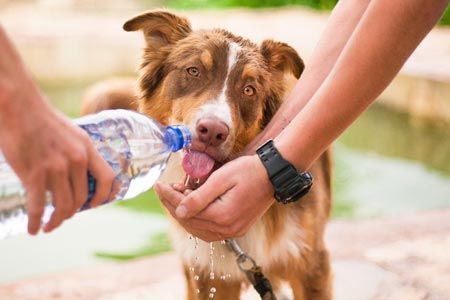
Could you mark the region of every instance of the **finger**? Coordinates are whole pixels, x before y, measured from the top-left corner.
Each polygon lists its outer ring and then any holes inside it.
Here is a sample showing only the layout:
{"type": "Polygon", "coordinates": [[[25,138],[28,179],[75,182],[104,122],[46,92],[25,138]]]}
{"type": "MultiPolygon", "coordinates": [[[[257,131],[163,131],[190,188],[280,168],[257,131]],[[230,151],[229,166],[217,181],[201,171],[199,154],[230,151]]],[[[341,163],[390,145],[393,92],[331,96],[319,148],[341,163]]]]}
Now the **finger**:
{"type": "Polygon", "coordinates": [[[215,223],[220,225],[217,221],[222,218],[224,214],[227,213],[228,208],[226,204],[222,199],[225,195],[222,195],[211,203],[204,209],[191,218],[207,221],[213,220],[215,223]]]}
{"type": "Polygon", "coordinates": [[[187,232],[196,237],[206,242],[210,242],[223,240],[222,236],[220,234],[208,231],[197,230],[185,224],[181,223],[180,224],[187,232]]]}
{"type": "Polygon", "coordinates": [[[27,201],[26,203],[28,219],[28,230],[29,234],[34,235],[38,232],[41,227],[42,217],[45,207],[46,202],[45,181],[45,176],[40,176],[34,181],[32,186],[27,188],[27,201]]]}
{"type": "Polygon", "coordinates": [[[211,203],[223,194],[227,192],[232,186],[232,183],[229,176],[227,176],[226,172],[221,172],[220,169],[211,174],[211,176],[207,179],[205,183],[196,190],[192,191],[188,196],[186,196],[177,208],[176,213],[178,218],[182,219],[186,219],[191,217],[195,215],[207,207],[211,203]]]}
{"type": "Polygon", "coordinates": [[[179,192],[183,193],[186,189],[186,186],[182,184],[178,183],[174,184],[171,185],[173,189],[174,189],[179,192]]]}
{"type": "Polygon", "coordinates": [[[197,217],[194,217],[190,219],[186,220],[178,220],[176,215],[175,212],[177,206],[172,205],[171,203],[164,198],[160,199],[169,212],[172,216],[172,217],[178,221],[183,224],[185,224],[191,228],[201,231],[210,231],[215,233],[217,232],[221,232],[222,230],[219,225],[207,220],[198,219],[197,217]]]}
{"type": "Polygon", "coordinates": [[[80,161],[76,161],[73,165],[71,169],[71,187],[73,192],[74,198],[74,202],[73,209],[71,213],[71,216],[76,213],[85,202],[86,202],[88,194],[88,186],[87,167],[87,163],[80,161]]]}
{"type": "Polygon", "coordinates": [[[110,201],[114,200],[117,194],[120,192],[121,186],[120,182],[117,180],[113,180],[111,194],[110,192],[109,201],[110,201]]]}
{"type": "Polygon", "coordinates": [[[160,200],[167,210],[172,216],[173,217],[176,219],[175,210],[176,210],[176,206],[174,206],[168,201],[164,198],[162,197],[160,197],[160,200]]]}
{"type": "Polygon", "coordinates": [[[213,233],[209,232],[202,232],[204,231],[198,232],[194,230],[195,231],[189,232],[193,235],[197,237],[203,241],[208,243],[213,242],[220,241],[224,239],[220,234],[213,233]]]}
{"type": "Polygon", "coordinates": [[[103,158],[93,146],[94,145],[90,145],[88,152],[88,166],[89,170],[92,175],[96,180],[96,184],[95,193],[92,197],[90,207],[96,207],[101,204],[110,200],[111,195],[113,187],[113,183],[115,176],[113,171],[111,167],[103,158]]]}
{"type": "Polygon", "coordinates": [[[50,176],[49,188],[52,194],[52,199],[55,209],[51,216],[50,220],[48,222],[44,227],[44,232],[48,233],[60,226],[63,221],[70,216],[74,204],[73,201],[73,196],[71,192],[70,183],[67,169],[62,168],[53,172],[50,176]]]}
{"type": "Polygon", "coordinates": [[[185,197],[182,193],[178,191],[173,188],[168,184],[157,182],[154,187],[161,200],[163,199],[167,202],[171,204],[172,206],[177,207],[179,204],[185,197]]]}
{"type": "Polygon", "coordinates": [[[215,234],[219,234],[223,235],[225,232],[224,228],[222,226],[215,223],[211,221],[199,219],[197,217],[193,217],[189,219],[184,221],[182,221],[186,224],[191,228],[192,228],[198,231],[208,231],[215,234]]]}
{"type": "Polygon", "coordinates": [[[196,218],[189,219],[188,221],[183,221],[177,220],[175,213],[176,206],[171,205],[171,203],[167,201],[163,198],[160,199],[174,219],[176,219],[183,228],[190,233],[195,236],[205,241],[215,241],[222,240],[223,234],[209,230],[208,229],[209,222],[201,220],[195,220],[193,224],[196,226],[191,226],[191,222],[196,218]]]}

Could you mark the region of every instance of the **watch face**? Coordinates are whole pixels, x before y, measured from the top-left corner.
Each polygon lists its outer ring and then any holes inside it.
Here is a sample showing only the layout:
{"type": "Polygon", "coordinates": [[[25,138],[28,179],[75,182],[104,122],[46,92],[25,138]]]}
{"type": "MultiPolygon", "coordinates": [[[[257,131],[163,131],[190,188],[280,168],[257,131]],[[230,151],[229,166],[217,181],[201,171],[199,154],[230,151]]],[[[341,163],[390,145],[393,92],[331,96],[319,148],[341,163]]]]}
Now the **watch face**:
{"type": "Polygon", "coordinates": [[[275,194],[275,198],[280,202],[285,203],[283,204],[294,202],[298,200],[302,197],[308,193],[312,186],[312,177],[308,172],[307,175],[297,173],[295,177],[290,180],[283,188],[276,190],[275,194]]]}

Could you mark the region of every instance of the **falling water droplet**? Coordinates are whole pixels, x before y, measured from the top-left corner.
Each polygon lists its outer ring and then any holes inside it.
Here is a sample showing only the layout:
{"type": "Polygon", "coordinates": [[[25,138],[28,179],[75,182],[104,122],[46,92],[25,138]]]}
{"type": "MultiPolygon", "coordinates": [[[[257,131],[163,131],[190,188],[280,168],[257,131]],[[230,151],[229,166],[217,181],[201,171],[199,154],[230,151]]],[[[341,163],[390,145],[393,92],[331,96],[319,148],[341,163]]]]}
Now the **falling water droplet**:
{"type": "Polygon", "coordinates": [[[212,281],[213,280],[215,279],[214,268],[214,246],[212,242],[209,245],[210,250],[209,248],[210,262],[210,272],[209,277],[212,281]]]}
{"type": "Polygon", "coordinates": [[[184,183],[185,187],[188,187],[189,181],[190,181],[190,177],[191,176],[187,175],[184,183]]]}
{"type": "Polygon", "coordinates": [[[197,275],[195,275],[194,278],[195,281],[198,281],[199,280],[199,276],[197,275]]]}
{"type": "Polygon", "coordinates": [[[209,296],[210,299],[214,298],[214,293],[210,293],[209,296]]]}
{"type": "Polygon", "coordinates": [[[211,287],[210,290],[211,293],[215,293],[216,292],[216,288],[215,287],[211,287]]]}

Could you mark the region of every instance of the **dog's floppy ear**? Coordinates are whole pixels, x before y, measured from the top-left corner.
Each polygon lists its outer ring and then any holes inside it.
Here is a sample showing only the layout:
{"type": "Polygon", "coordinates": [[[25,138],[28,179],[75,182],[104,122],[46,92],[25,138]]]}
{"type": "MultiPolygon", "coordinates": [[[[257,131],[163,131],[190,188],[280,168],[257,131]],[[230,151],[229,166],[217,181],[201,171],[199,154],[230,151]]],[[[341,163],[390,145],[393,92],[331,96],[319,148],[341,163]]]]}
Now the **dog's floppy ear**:
{"type": "Polygon", "coordinates": [[[266,60],[271,68],[278,70],[282,72],[290,72],[298,79],[303,71],[305,67],[303,61],[298,54],[295,49],[288,45],[284,43],[278,42],[271,40],[264,40],[260,46],[260,50],[263,56],[266,60]]]}
{"type": "Polygon", "coordinates": [[[298,79],[302,73],[305,67],[303,61],[299,56],[295,49],[284,43],[278,42],[271,40],[264,40],[260,47],[260,51],[269,66],[270,70],[274,75],[276,79],[272,82],[270,94],[266,98],[264,103],[263,116],[261,127],[264,128],[270,121],[280,106],[286,89],[284,80],[282,75],[289,73],[293,75],[298,79]]]}
{"type": "Polygon", "coordinates": [[[275,93],[277,92],[272,92],[265,100],[263,106],[263,116],[260,127],[263,129],[266,127],[281,105],[282,103],[280,96],[275,93]]]}
{"type": "Polygon", "coordinates": [[[146,40],[147,46],[154,49],[158,49],[169,44],[172,44],[186,37],[192,30],[190,23],[186,18],[175,15],[166,11],[157,10],[155,11],[149,11],[139,15],[129,20],[122,26],[125,31],[132,31],[143,30],[144,35],[146,40]]]}
{"type": "Polygon", "coordinates": [[[151,98],[159,84],[165,75],[164,62],[170,52],[170,46],[189,35],[192,31],[190,23],[186,18],[180,17],[166,11],[158,10],[145,12],[127,21],[123,26],[124,31],[135,31],[142,30],[146,41],[146,48],[144,49],[143,60],[141,65],[140,86],[142,103],[151,98]]]}

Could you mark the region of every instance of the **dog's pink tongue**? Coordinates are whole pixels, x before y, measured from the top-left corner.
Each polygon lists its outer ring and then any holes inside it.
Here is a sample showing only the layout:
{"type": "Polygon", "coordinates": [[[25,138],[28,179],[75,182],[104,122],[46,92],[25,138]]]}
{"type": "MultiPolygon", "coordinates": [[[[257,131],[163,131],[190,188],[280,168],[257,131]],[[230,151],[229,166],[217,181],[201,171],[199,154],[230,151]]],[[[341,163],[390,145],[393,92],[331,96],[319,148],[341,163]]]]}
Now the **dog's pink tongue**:
{"type": "Polygon", "coordinates": [[[183,168],[187,175],[194,179],[201,178],[209,174],[212,170],[214,166],[215,162],[210,156],[204,153],[196,151],[191,151],[186,153],[183,160],[182,164],[183,168]]]}

